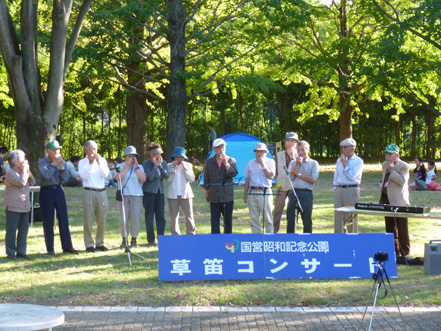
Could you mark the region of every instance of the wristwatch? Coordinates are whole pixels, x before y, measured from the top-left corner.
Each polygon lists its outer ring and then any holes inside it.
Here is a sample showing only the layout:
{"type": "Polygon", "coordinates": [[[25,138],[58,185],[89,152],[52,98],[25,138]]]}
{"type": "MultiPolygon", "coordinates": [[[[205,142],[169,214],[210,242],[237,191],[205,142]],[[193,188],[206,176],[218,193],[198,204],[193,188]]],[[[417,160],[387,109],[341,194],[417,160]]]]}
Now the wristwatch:
{"type": "Polygon", "coordinates": [[[266,166],[264,166],[263,165],[262,170],[265,170],[266,168],[266,166]]]}
{"type": "Polygon", "coordinates": [[[301,175],[301,173],[299,173],[297,177],[300,177],[301,175]]]}

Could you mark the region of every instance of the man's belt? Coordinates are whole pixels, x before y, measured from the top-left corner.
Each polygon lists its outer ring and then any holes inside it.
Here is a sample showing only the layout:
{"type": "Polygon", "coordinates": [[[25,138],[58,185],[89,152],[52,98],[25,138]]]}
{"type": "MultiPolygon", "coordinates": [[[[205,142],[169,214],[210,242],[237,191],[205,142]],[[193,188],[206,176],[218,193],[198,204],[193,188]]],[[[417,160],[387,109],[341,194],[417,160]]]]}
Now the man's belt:
{"type": "Polygon", "coordinates": [[[299,189],[295,188],[295,191],[311,191],[313,190],[305,189],[307,188],[299,189]]]}
{"type": "Polygon", "coordinates": [[[105,191],[105,188],[100,189],[96,188],[84,187],[84,189],[90,191],[101,192],[105,191]]]}
{"type": "Polygon", "coordinates": [[[51,190],[61,188],[61,185],[51,185],[47,186],[42,186],[41,189],[53,189],[51,190]]]}
{"type": "Polygon", "coordinates": [[[343,188],[360,187],[359,186],[359,184],[351,184],[347,185],[338,185],[338,187],[343,188]]]}

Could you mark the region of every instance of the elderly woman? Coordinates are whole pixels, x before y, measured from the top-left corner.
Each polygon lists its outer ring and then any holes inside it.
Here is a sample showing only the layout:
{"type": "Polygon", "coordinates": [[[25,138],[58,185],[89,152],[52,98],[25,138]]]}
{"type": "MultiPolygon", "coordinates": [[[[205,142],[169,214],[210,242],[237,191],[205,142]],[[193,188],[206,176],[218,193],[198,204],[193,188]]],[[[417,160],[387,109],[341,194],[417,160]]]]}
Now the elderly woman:
{"type": "Polygon", "coordinates": [[[9,153],[8,162],[11,167],[6,174],[6,195],[4,200],[4,204],[6,213],[6,227],[5,244],[7,257],[14,260],[18,257],[29,259],[29,257],[26,253],[27,245],[27,237],[29,222],[29,212],[31,208],[30,201],[30,185],[35,185],[35,179],[30,170],[28,161],[26,160],[24,152],[20,150],[14,150],[9,153]]]}
{"type": "Polygon", "coordinates": [[[164,204],[165,204],[163,179],[169,178],[168,166],[166,161],[162,157],[163,150],[159,144],[155,142],[150,142],[147,147],[150,157],[150,158],[144,161],[143,165],[146,176],[146,180],[142,186],[144,195],[143,199],[143,203],[145,211],[145,219],[147,236],[148,246],[156,246],[155,241],[155,234],[153,222],[153,218],[155,215],[156,223],[157,235],[164,235],[166,223],[164,213],[164,204]]]}
{"type": "Polygon", "coordinates": [[[124,156],[125,162],[119,166],[123,169],[114,177],[119,184],[117,188],[122,190],[123,202],[118,200],[118,207],[120,215],[120,231],[123,238],[120,248],[125,248],[128,242],[129,228],[129,221],[130,223],[131,247],[137,247],[137,239],[140,229],[140,225],[139,221],[143,195],[142,184],[146,181],[146,177],[143,166],[138,164],[138,159],[139,155],[134,146],[127,146],[124,151],[124,156]],[[124,202],[124,219],[122,211],[124,202]]]}
{"type": "Polygon", "coordinates": [[[167,195],[170,214],[170,226],[172,235],[180,235],[179,222],[179,206],[183,210],[186,227],[186,234],[195,234],[195,224],[193,214],[192,198],[194,196],[190,185],[195,179],[192,164],[188,162],[185,162],[188,158],[183,147],[176,147],[173,154],[171,156],[174,161],[168,164],[168,168],[170,175],[168,179],[169,185],[167,195]]]}

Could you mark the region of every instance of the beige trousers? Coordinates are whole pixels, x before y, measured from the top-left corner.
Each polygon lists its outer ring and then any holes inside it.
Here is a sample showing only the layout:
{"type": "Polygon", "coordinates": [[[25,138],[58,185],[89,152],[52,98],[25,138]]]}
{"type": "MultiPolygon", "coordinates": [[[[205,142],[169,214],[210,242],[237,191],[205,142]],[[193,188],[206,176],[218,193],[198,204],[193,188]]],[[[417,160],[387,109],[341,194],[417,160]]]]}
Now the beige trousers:
{"type": "Polygon", "coordinates": [[[288,196],[290,191],[280,191],[276,197],[274,201],[274,205],[273,214],[272,212],[273,217],[274,233],[278,233],[280,228],[280,224],[283,212],[286,204],[286,200],[288,196]]]}
{"type": "Polygon", "coordinates": [[[261,218],[262,214],[264,219],[265,233],[274,233],[272,213],[273,201],[273,196],[268,194],[263,195],[263,191],[259,190],[252,190],[253,195],[248,195],[248,205],[250,214],[250,218],[251,226],[252,233],[262,233],[261,218]]]}
{"type": "Polygon", "coordinates": [[[94,219],[96,219],[96,229],[95,246],[104,246],[104,236],[105,232],[106,220],[108,208],[108,202],[107,193],[105,190],[101,192],[85,190],[83,190],[83,195],[82,199],[83,207],[83,220],[84,242],[86,248],[94,246],[94,241],[92,236],[94,219]]]}
{"type": "Polygon", "coordinates": [[[193,213],[192,198],[187,199],[183,199],[179,196],[175,199],[168,198],[168,203],[170,215],[170,226],[172,235],[180,235],[179,220],[179,208],[180,206],[183,212],[186,228],[186,234],[191,234],[191,235],[195,234],[195,225],[193,213]]]}
{"type": "MultiPolygon", "coordinates": [[[[360,187],[339,188],[334,191],[334,208],[345,207],[345,206],[354,207],[355,203],[359,202],[360,198],[360,187]]],[[[358,233],[358,220],[356,215],[346,214],[336,211],[334,211],[334,233],[358,233]]]]}
{"type": "Polygon", "coordinates": [[[140,227],[140,213],[142,205],[142,201],[143,197],[141,196],[134,196],[124,195],[124,206],[126,226],[126,230],[124,232],[124,225],[122,215],[122,202],[118,200],[118,206],[120,217],[120,221],[119,225],[121,236],[124,237],[129,236],[129,233],[134,239],[139,235],[140,227]],[[130,225],[130,233],[129,230],[129,223],[130,225]]]}

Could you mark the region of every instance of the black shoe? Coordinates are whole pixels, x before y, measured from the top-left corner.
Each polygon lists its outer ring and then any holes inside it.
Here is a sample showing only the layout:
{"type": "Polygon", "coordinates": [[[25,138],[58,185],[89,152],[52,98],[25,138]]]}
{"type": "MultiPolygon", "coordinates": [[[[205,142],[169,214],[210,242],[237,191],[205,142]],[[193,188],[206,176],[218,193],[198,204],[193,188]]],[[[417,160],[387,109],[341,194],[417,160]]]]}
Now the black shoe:
{"type": "Polygon", "coordinates": [[[104,246],[96,246],[95,249],[99,251],[107,251],[109,250],[106,246],[102,245],[104,246]]]}
{"type": "Polygon", "coordinates": [[[147,245],[147,246],[152,247],[157,247],[157,244],[153,242],[149,242],[147,245]]]}
{"type": "Polygon", "coordinates": [[[53,251],[49,251],[48,250],[47,255],[55,255],[55,252],[53,251]]]}
{"type": "Polygon", "coordinates": [[[25,259],[30,260],[30,258],[27,254],[17,253],[17,257],[20,257],[25,259]]]}
{"type": "Polygon", "coordinates": [[[74,249],[75,248],[70,248],[72,249],[67,249],[63,250],[63,253],[74,254],[78,255],[79,253],[79,251],[74,249]]]}
{"type": "Polygon", "coordinates": [[[133,247],[137,247],[138,246],[137,243],[137,239],[136,238],[132,238],[131,241],[130,247],[131,245],[132,249],[133,247]]]}
{"type": "Polygon", "coordinates": [[[120,248],[126,248],[126,242],[124,237],[122,240],[121,246],[120,244],[120,248]]]}
{"type": "Polygon", "coordinates": [[[91,253],[95,253],[95,248],[93,247],[87,247],[85,251],[91,253]]]}
{"type": "Polygon", "coordinates": [[[16,256],[14,255],[7,255],[7,258],[12,260],[16,260],[16,256]]]}

